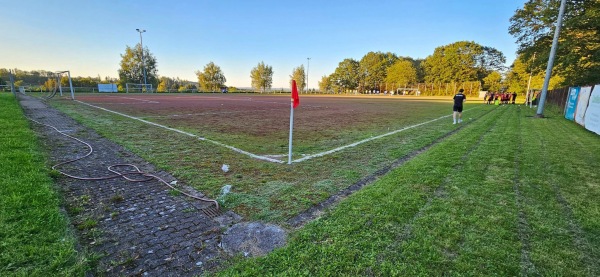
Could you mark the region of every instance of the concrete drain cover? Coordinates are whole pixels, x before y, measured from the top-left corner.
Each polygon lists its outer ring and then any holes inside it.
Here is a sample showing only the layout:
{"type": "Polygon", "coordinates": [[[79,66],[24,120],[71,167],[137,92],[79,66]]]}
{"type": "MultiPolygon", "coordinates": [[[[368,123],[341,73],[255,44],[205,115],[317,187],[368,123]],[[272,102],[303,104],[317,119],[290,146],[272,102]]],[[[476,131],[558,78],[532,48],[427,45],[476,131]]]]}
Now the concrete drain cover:
{"type": "Polygon", "coordinates": [[[234,225],[223,234],[222,243],[222,248],[227,252],[234,255],[240,253],[247,257],[263,256],[275,249],[284,245],[286,241],[287,234],[282,228],[276,225],[256,222],[242,222],[234,225]]]}

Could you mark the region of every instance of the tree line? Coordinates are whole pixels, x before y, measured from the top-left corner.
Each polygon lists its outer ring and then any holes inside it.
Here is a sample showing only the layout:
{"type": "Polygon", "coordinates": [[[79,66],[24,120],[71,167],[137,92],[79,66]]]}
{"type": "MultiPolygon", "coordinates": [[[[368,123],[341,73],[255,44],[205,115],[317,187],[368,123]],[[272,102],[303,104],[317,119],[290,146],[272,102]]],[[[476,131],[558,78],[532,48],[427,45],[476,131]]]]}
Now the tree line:
{"type": "MultiPolygon", "coordinates": [[[[320,93],[367,93],[402,90],[411,87],[420,87],[431,94],[448,94],[449,84],[453,84],[452,93],[456,91],[456,84],[469,84],[473,89],[473,82],[477,83],[476,88],[478,92],[483,87],[493,88],[500,84],[506,59],[501,52],[493,48],[466,41],[461,41],[447,45],[438,47],[433,54],[423,60],[399,56],[390,52],[369,52],[359,60],[348,58],[340,62],[332,74],[322,77],[319,83],[320,93]]],[[[122,58],[119,74],[120,87],[130,83],[143,83],[142,55],[144,55],[148,83],[153,84],[160,91],[184,91],[192,86],[191,82],[157,76],[156,59],[147,48],[141,49],[141,44],[134,47],[127,46],[122,58]]],[[[211,61],[201,70],[196,71],[198,89],[202,91],[219,91],[225,87],[226,78],[220,67],[211,61]]],[[[263,92],[272,89],[273,67],[261,61],[250,70],[251,85],[256,91],[263,92]]],[[[290,80],[295,80],[302,92],[306,87],[306,72],[303,64],[293,69],[289,76],[290,80]]]]}
{"type": "MultiPolygon", "coordinates": [[[[408,88],[421,89],[431,95],[443,95],[455,92],[459,87],[470,88],[473,93],[477,90],[504,91],[526,93],[527,88],[541,89],[554,33],[554,25],[557,19],[560,0],[530,0],[510,18],[511,25],[508,32],[515,37],[518,46],[517,57],[510,67],[505,68],[506,59],[504,54],[493,47],[481,45],[472,41],[460,41],[437,47],[431,55],[423,59],[399,56],[390,52],[368,52],[359,61],[349,57],[340,62],[333,73],[322,77],[319,83],[320,93],[370,93],[374,91],[397,91],[408,88]]],[[[550,89],[560,86],[595,84],[600,82],[600,23],[597,16],[600,12],[600,1],[580,0],[569,0],[563,23],[564,27],[561,36],[552,77],[550,81],[550,89]]],[[[261,62],[251,70],[252,87],[259,91],[271,89],[273,68],[261,62]]],[[[197,73],[201,89],[224,85],[225,78],[219,68],[211,62],[209,68],[217,68],[197,73]]],[[[301,65],[293,69],[290,79],[295,79],[301,89],[306,86],[305,66],[301,65]]]]}
{"type": "MultiPolygon", "coordinates": [[[[592,0],[568,0],[564,16],[550,84],[550,90],[554,86],[561,86],[594,85],[600,83],[600,19],[600,1],[592,0]]],[[[525,90],[531,80],[529,87],[541,89],[549,57],[556,23],[558,19],[560,0],[528,0],[522,9],[518,9],[510,19],[509,33],[515,37],[518,46],[517,57],[506,77],[506,83],[510,90],[525,90]]]]}
{"type": "MultiPolygon", "coordinates": [[[[505,67],[506,57],[502,52],[492,47],[481,45],[473,41],[460,41],[437,47],[432,54],[423,59],[416,59],[389,52],[368,52],[360,59],[347,58],[339,62],[333,73],[320,77],[319,86],[320,93],[354,93],[397,92],[416,89],[431,95],[445,95],[454,93],[461,87],[472,93],[482,90],[525,93],[527,89],[541,89],[558,14],[559,0],[530,0],[510,18],[509,33],[515,37],[518,46],[517,57],[510,67],[505,67]]],[[[600,11],[600,1],[580,0],[569,0],[563,22],[564,26],[561,35],[549,89],[560,86],[597,84],[600,80],[600,22],[597,18],[600,11]]],[[[74,86],[92,87],[101,82],[117,82],[121,91],[127,83],[144,83],[144,68],[147,82],[159,91],[219,91],[225,88],[227,79],[219,66],[212,61],[196,72],[197,82],[166,77],[159,77],[156,57],[146,48],[138,44],[133,47],[127,46],[121,57],[119,79],[84,77],[72,77],[74,86]]],[[[265,92],[272,88],[274,68],[262,61],[250,70],[251,85],[256,91],[265,92]]],[[[15,70],[15,79],[22,84],[50,87],[52,83],[52,72],[40,70],[30,72],[15,70]]],[[[304,65],[293,68],[289,78],[296,80],[301,92],[307,85],[304,65]]],[[[6,69],[0,69],[0,85],[6,82],[6,69]]]]}

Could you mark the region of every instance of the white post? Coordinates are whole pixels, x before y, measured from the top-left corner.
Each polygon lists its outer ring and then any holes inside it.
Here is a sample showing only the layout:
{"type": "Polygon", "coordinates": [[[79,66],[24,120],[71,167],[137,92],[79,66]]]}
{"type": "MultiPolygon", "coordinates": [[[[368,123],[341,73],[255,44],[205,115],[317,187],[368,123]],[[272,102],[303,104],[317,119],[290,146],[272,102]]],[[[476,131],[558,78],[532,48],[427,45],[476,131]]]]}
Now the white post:
{"type": "Polygon", "coordinates": [[[526,100],[526,107],[528,103],[530,108],[532,107],[531,102],[532,102],[531,99],[532,101],[530,94],[530,85],[532,77],[531,74],[530,74],[527,87],[526,100]]]}
{"type": "Polygon", "coordinates": [[[293,102],[293,98],[290,105],[290,122],[289,141],[289,149],[288,160],[288,164],[291,164],[292,162],[292,143],[293,125],[294,113],[293,102]]]}
{"type": "Polygon", "coordinates": [[[61,96],[63,96],[61,83],[61,79],[62,73],[57,73],[57,81],[59,89],[60,95],[61,96]]]}
{"type": "Polygon", "coordinates": [[[306,79],[306,91],[307,95],[309,93],[308,78],[309,66],[310,58],[311,57],[307,58],[307,64],[306,79]]]}
{"type": "Polygon", "coordinates": [[[12,74],[12,70],[9,70],[9,76],[11,92],[15,95],[16,95],[16,92],[14,86],[14,75],[12,74]]]}
{"type": "MultiPolygon", "coordinates": [[[[530,85],[532,77],[532,73],[531,64],[529,67],[530,73],[528,81],[527,89],[526,94],[526,101],[525,105],[527,106],[528,102],[530,105],[530,109],[531,107],[530,85]]],[[[535,57],[536,53],[534,53],[533,56],[533,61],[535,61],[535,57]]]]}
{"type": "Polygon", "coordinates": [[[70,88],[72,100],[74,100],[74,92],[71,78],[70,73],[70,71],[67,71],[68,75],[70,88]]]}

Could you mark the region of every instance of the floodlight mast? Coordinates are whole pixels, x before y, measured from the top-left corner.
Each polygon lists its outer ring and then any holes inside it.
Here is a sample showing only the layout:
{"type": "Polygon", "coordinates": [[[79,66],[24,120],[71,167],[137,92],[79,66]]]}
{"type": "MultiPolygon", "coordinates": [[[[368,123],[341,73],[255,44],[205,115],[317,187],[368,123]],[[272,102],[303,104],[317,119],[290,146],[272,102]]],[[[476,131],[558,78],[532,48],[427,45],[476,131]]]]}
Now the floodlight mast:
{"type": "Polygon", "coordinates": [[[308,78],[308,74],[310,59],[312,58],[308,57],[307,59],[307,63],[306,78],[306,92],[308,95],[309,91],[308,78]]]}
{"type": "Polygon", "coordinates": [[[147,86],[147,79],[145,63],[144,54],[143,44],[142,33],[146,32],[146,30],[142,30],[138,28],[136,31],[139,32],[140,36],[140,40],[142,63],[143,72],[144,82],[144,88],[148,87],[147,86]]]}

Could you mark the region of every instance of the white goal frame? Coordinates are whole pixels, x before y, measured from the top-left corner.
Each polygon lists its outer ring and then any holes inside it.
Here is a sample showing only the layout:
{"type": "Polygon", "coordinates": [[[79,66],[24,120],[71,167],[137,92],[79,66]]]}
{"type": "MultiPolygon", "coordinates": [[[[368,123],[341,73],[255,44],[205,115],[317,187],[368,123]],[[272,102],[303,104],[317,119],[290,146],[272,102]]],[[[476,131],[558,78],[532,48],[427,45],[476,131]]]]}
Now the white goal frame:
{"type": "Polygon", "coordinates": [[[58,71],[54,72],[55,77],[56,79],[56,83],[61,96],[63,96],[63,92],[61,82],[62,76],[66,73],[68,77],[69,84],[69,88],[71,93],[71,99],[74,100],[74,91],[72,83],[71,75],[69,70],[65,70],[67,71],[58,71]]]}
{"type": "Polygon", "coordinates": [[[151,93],[154,92],[153,89],[152,84],[144,84],[130,83],[126,83],[126,93],[128,93],[133,92],[131,93],[138,92],[142,93],[149,92],[151,93]]]}

